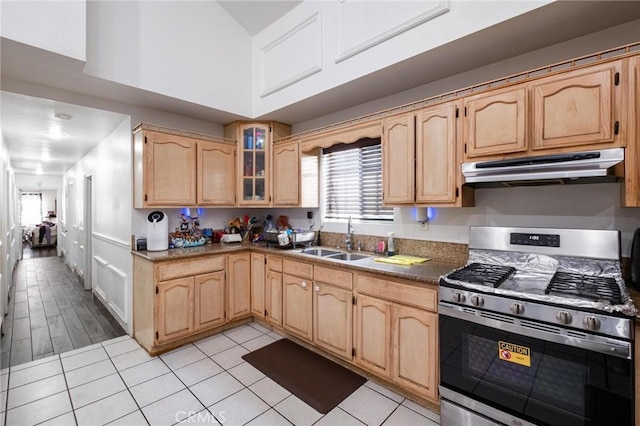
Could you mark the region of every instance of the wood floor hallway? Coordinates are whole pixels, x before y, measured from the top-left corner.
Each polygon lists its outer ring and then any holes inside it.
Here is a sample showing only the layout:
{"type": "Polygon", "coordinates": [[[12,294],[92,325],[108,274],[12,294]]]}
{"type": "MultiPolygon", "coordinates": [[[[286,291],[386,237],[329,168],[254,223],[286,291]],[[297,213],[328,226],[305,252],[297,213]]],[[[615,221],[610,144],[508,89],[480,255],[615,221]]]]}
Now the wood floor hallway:
{"type": "Polygon", "coordinates": [[[94,299],[91,291],[85,291],[81,282],[71,270],[66,266],[61,256],[23,258],[16,267],[7,313],[3,321],[2,329],[3,335],[0,341],[0,368],[17,365],[34,360],[86,346],[126,334],[125,332],[99,301],[94,299]]]}

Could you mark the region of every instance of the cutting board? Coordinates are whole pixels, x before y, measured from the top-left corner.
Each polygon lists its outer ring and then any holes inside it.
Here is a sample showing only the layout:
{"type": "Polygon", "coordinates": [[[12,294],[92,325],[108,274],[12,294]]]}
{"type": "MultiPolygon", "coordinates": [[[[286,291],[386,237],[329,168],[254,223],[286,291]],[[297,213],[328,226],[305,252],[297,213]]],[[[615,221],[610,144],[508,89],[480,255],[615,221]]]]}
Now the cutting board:
{"type": "Polygon", "coordinates": [[[415,264],[422,263],[431,259],[427,258],[423,258],[411,256],[403,255],[397,255],[389,257],[384,257],[376,258],[375,261],[378,262],[392,264],[408,266],[415,264]]]}

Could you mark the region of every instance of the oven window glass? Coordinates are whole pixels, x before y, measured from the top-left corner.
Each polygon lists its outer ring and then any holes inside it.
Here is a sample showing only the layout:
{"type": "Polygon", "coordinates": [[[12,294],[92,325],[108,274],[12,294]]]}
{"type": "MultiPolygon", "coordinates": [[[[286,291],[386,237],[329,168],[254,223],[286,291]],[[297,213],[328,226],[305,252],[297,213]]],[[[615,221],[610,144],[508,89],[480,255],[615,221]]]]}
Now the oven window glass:
{"type": "Polygon", "coordinates": [[[440,315],[440,339],[441,381],[442,385],[493,407],[537,424],[562,425],[632,424],[633,415],[632,394],[632,361],[508,332],[440,315]],[[520,359],[500,357],[500,350],[505,347],[512,349],[506,356],[523,354],[520,359]]]}

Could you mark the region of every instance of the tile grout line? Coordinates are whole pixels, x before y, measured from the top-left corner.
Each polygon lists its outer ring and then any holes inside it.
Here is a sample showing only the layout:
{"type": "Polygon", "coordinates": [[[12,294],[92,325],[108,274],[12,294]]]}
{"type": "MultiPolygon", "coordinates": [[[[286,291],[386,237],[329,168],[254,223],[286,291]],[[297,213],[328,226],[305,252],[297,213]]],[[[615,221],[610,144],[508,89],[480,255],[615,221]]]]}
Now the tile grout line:
{"type": "MultiPolygon", "coordinates": [[[[124,383],[126,391],[128,392],[131,398],[140,412],[147,424],[150,424],[138,402],[133,395],[129,387],[123,378],[113,360],[102,344],[100,345],[107,354],[109,360],[113,366],[120,379],[124,383]]],[[[133,411],[113,420],[108,423],[112,423],[118,420],[135,412],[135,410],[133,411]]],[[[96,402],[95,400],[92,404],[96,402]]],[[[109,396],[116,395],[114,394],[109,396]]]]}

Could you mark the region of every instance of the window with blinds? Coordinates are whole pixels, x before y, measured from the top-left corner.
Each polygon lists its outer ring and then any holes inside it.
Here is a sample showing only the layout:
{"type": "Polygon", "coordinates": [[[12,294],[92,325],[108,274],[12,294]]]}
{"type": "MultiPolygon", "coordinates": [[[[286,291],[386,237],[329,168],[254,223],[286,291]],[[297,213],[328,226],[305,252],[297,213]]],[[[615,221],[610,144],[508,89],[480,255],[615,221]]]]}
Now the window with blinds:
{"type": "Polygon", "coordinates": [[[324,214],[326,219],[345,219],[350,216],[355,219],[386,221],[393,221],[393,208],[382,206],[382,163],[380,138],[377,139],[364,139],[352,144],[344,144],[328,148],[323,150],[324,196],[324,214]]]}

